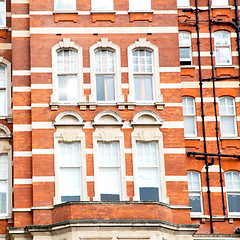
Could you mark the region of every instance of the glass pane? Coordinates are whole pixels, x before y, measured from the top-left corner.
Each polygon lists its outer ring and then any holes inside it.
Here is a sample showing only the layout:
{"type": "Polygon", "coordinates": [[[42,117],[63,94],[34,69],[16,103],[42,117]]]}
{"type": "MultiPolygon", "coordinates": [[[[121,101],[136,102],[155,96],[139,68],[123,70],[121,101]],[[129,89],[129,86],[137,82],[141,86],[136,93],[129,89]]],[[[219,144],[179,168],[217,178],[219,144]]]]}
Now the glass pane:
{"type": "Polygon", "coordinates": [[[61,196],[75,196],[80,197],[81,195],[81,175],[80,168],[76,169],[70,168],[66,169],[62,168],[60,170],[60,190],[61,196]]]}
{"type": "Polygon", "coordinates": [[[96,79],[97,101],[114,101],[115,99],[115,91],[114,80],[114,76],[108,75],[96,75],[96,79]]]}
{"type": "Polygon", "coordinates": [[[159,190],[158,188],[150,187],[145,187],[143,188],[139,188],[140,196],[140,200],[143,201],[159,201],[159,190]]]}
{"type": "Polygon", "coordinates": [[[137,142],[137,156],[138,166],[141,167],[145,167],[158,166],[158,156],[157,143],[155,142],[137,142]]]}
{"type": "Polygon", "coordinates": [[[99,166],[103,167],[114,167],[119,166],[119,147],[118,142],[112,142],[108,143],[104,142],[98,142],[98,156],[99,166]]]}
{"type": "Polygon", "coordinates": [[[2,154],[1,156],[0,154],[0,180],[2,179],[4,180],[8,178],[8,156],[6,154],[2,154]]]}
{"type": "Polygon", "coordinates": [[[200,175],[198,172],[189,171],[187,172],[188,184],[188,189],[189,191],[196,190],[194,191],[199,191],[201,190],[200,175]]]}
{"type": "Polygon", "coordinates": [[[153,62],[152,57],[152,52],[151,52],[147,50],[136,50],[134,51],[133,52],[133,60],[134,72],[147,73],[152,73],[153,70],[152,67],[153,62]]]}
{"type": "Polygon", "coordinates": [[[60,142],[59,145],[59,159],[60,165],[61,167],[65,166],[79,166],[81,165],[80,156],[80,145],[78,142],[70,143],[66,143],[60,142]]]}
{"type": "Polygon", "coordinates": [[[76,75],[66,75],[62,76],[58,76],[58,91],[59,101],[77,101],[78,99],[78,80],[76,75]]]}
{"type": "Polygon", "coordinates": [[[120,172],[119,168],[100,168],[99,171],[99,190],[100,194],[108,194],[119,195],[119,197],[121,192],[120,181],[120,172]]]}
{"type": "Polygon", "coordinates": [[[230,48],[216,48],[216,64],[231,64],[231,53],[230,48]]]}
{"type": "Polygon", "coordinates": [[[134,86],[135,96],[135,100],[153,100],[153,91],[152,80],[152,76],[134,76],[134,86]]]}
{"type": "Polygon", "coordinates": [[[236,135],[235,121],[235,117],[222,117],[220,118],[221,134],[224,135],[236,135]]]}
{"type": "Polygon", "coordinates": [[[228,211],[231,212],[240,212],[240,194],[234,193],[236,194],[227,194],[228,202],[228,211]]]}
{"type": "Polygon", "coordinates": [[[190,6],[190,0],[177,0],[177,6],[180,7],[185,7],[190,6]]]}
{"type": "Polygon", "coordinates": [[[5,27],[6,25],[6,5],[5,1],[1,2],[0,3],[0,25],[1,27],[5,27]]]}
{"type": "Polygon", "coordinates": [[[189,193],[189,203],[191,207],[192,205],[192,208],[190,212],[202,212],[201,207],[201,199],[200,194],[196,193],[189,193]]]}
{"type": "Polygon", "coordinates": [[[190,48],[181,48],[179,49],[180,53],[180,60],[191,60],[190,48]]]}
{"type": "Polygon", "coordinates": [[[74,0],[56,0],[56,10],[76,10],[76,1],[74,0]]]}
{"type": "Polygon", "coordinates": [[[159,183],[158,168],[138,168],[139,188],[140,187],[154,187],[158,188],[159,187],[159,183]]]}
{"type": "Polygon", "coordinates": [[[96,0],[92,0],[92,10],[114,10],[113,4],[113,0],[100,0],[102,1],[96,0]]]}
{"type": "Polygon", "coordinates": [[[227,6],[228,4],[228,0],[212,0],[212,6],[227,6]]]}
{"type": "Polygon", "coordinates": [[[195,124],[195,118],[193,117],[185,117],[183,118],[184,120],[184,133],[186,136],[189,135],[196,135],[195,124]]]}
{"type": "Polygon", "coordinates": [[[179,46],[182,47],[191,47],[191,36],[189,32],[179,32],[179,46]]]}
{"type": "Polygon", "coordinates": [[[6,213],[7,211],[7,181],[0,181],[0,213],[6,213]]]}
{"type": "Polygon", "coordinates": [[[77,73],[77,52],[72,50],[65,50],[58,52],[58,73],[77,73]]]}
{"type": "Polygon", "coordinates": [[[6,67],[5,67],[1,65],[0,66],[0,87],[6,87],[6,67]]]}
{"type": "Polygon", "coordinates": [[[129,3],[129,9],[132,10],[151,10],[151,0],[130,0],[129,3]]]}

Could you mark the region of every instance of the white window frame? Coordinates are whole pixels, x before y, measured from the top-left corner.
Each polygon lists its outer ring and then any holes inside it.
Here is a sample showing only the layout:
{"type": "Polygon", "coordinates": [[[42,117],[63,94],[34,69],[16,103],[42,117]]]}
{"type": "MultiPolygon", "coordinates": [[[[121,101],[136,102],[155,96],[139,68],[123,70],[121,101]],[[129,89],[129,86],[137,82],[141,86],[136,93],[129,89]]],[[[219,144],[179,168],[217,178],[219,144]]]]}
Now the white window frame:
{"type": "Polygon", "coordinates": [[[180,55],[180,65],[183,66],[188,65],[186,66],[191,66],[192,64],[192,48],[191,37],[191,33],[187,31],[179,31],[179,55],[180,53],[180,49],[188,49],[189,51],[189,56],[191,57],[187,58],[182,58],[182,60],[180,55]],[[180,36],[183,34],[187,34],[189,37],[189,43],[187,43],[182,46],[180,44],[180,36]],[[190,62],[190,64],[181,64],[181,62],[190,62]]]}
{"type": "Polygon", "coordinates": [[[68,143],[75,142],[79,143],[80,147],[81,173],[82,179],[82,192],[81,201],[87,201],[90,199],[87,195],[87,191],[86,168],[86,159],[85,148],[86,150],[85,141],[85,134],[82,130],[84,125],[82,117],[76,112],[69,110],[60,113],[56,118],[54,124],[56,128],[56,132],[54,134],[54,146],[55,152],[54,156],[55,166],[55,191],[54,204],[58,204],[61,203],[60,182],[60,173],[59,152],[59,142],[64,142],[68,143]],[[69,121],[63,121],[64,117],[73,118],[78,120],[73,122],[69,121]]]}
{"type": "MultiPolygon", "coordinates": [[[[190,212],[190,215],[202,215],[204,214],[203,205],[202,191],[201,182],[201,174],[198,172],[193,170],[189,170],[188,173],[197,173],[198,177],[199,185],[199,189],[197,190],[189,190],[188,188],[188,195],[190,196],[192,194],[196,194],[200,195],[200,202],[201,212],[190,212]]],[[[188,185],[189,187],[189,183],[188,181],[188,185]]]]}
{"type": "Polygon", "coordinates": [[[212,0],[212,7],[224,7],[229,6],[229,1],[227,0],[212,0]]]}
{"type": "MultiPolygon", "coordinates": [[[[183,118],[192,118],[194,121],[194,132],[196,133],[192,134],[185,134],[185,128],[184,131],[184,136],[187,137],[197,137],[197,128],[196,113],[196,106],[195,99],[193,97],[187,96],[185,96],[181,99],[186,99],[188,103],[188,100],[191,100],[193,103],[193,112],[195,113],[191,114],[186,113],[185,114],[183,110],[183,118]]],[[[184,105],[183,103],[183,107],[184,109],[184,105]]]]}
{"type": "Polygon", "coordinates": [[[6,91],[5,98],[5,113],[1,114],[3,115],[0,114],[0,116],[10,117],[12,116],[11,99],[11,63],[7,60],[2,57],[0,57],[0,66],[1,64],[4,68],[5,66],[5,80],[6,86],[4,88],[0,88],[1,89],[6,91]]]}
{"type": "Polygon", "coordinates": [[[231,173],[231,177],[232,175],[232,173],[238,173],[240,178],[240,173],[237,171],[231,170],[233,171],[226,171],[225,174],[225,181],[226,189],[227,201],[228,215],[239,215],[240,213],[240,212],[229,212],[229,207],[228,198],[228,194],[234,194],[234,193],[238,195],[240,195],[240,188],[238,189],[229,189],[227,186],[226,175],[227,173],[231,173]]]}
{"type": "Polygon", "coordinates": [[[66,11],[67,12],[76,11],[76,5],[76,0],[72,0],[75,2],[74,6],[75,6],[73,9],[69,8],[63,9],[58,9],[57,6],[58,1],[61,1],[59,0],[54,0],[54,10],[57,12],[65,12],[66,11]]]}
{"type": "Polygon", "coordinates": [[[219,108],[220,122],[221,136],[224,137],[236,137],[238,136],[237,121],[236,114],[236,110],[235,99],[233,97],[229,96],[222,96],[224,97],[220,97],[218,103],[219,101],[219,108]],[[223,134],[222,131],[222,118],[224,118],[225,117],[232,117],[234,121],[234,128],[235,134],[223,134]],[[221,112],[220,100],[223,99],[225,100],[225,104],[227,99],[231,99],[233,103],[233,106],[234,114],[227,114],[223,115],[221,112]]]}
{"type": "Polygon", "coordinates": [[[91,0],[91,8],[94,13],[94,11],[99,12],[99,11],[102,12],[100,11],[105,12],[114,11],[114,0],[108,0],[106,0],[110,2],[111,1],[111,5],[108,4],[106,5],[107,7],[103,9],[99,8],[98,9],[95,5],[95,1],[97,2],[100,0],[91,0]]]}
{"type": "Polygon", "coordinates": [[[186,7],[190,7],[190,0],[177,0],[177,7],[180,8],[186,7]]]}
{"type": "Polygon", "coordinates": [[[83,84],[83,68],[82,51],[82,47],[81,47],[75,43],[70,41],[70,38],[63,38],[63,42],[59,42],[59,43],[52,47],[52,76],[53,92],[51,96],[51,104],[64,105],[69,105],[76,104],[76,105],[80,102],[86,102],[86,96],[84,95],[83,84]],[[57,60],[58,58],[57,53],[62,50],[75,50],[77,53],[77,63],[78,70],[77,74],[78,88],[78,97],[77,101],[72,102],[72,101],[67,102],[59,101],[58,96],[58,77],[57,60]]]}
{"type": "Polygon", "coordinates": [[[91,89],[91,93],[89,96],[89,101],[90,103],[107,104],[111,103],[113,104],[119,102],[124,102],[124,96],[122,92],[121,77],[121,64],[120,47],[115,44],[111,42],[106,38],[102,38],[101,41],[97,42],[97,43],[90,47],[90,67],[91,65],[90,72],[91,89]],[[113,101],[97,101],[96,79],[95,64],[95,52],[99,50],[110,50],[114,52],[115,56],[115,100],[113,101]]]}
{"type": "Polygon", "coordinates": [[[121,117],[115,112],[110,110],[106,110],[101,112],[94,118],[93,125],[95,127],[95,131],[93,134],[93,148],[94,156],[93,154],[94,164],[94,171],[95,195],[93,199],[95,201],[101,201],[99,183],[99,173],[98,152],[98,142],[118,142],[119,146],[120,177],[121,181],[121,185],[120,189],[121,189],[120,201],[128,201],[129,197],[127,196],[126,183],[125,157],[124,150],[124,134],[120,128],[123,124],[121,117]]]}
{"type": "Polygon", "coordinates": [[[222,30],[218,30],[220,31],[215,31],[214,34],[214,39],[215,55],[215,62],[216,66],[227,66],[232,65],[232,57],[231,42],[231,33],[228,31],[222,30]],[[230,57],[230,62],[228,63],[218,63],[217,56],[216,51],[217,53],[217,49],[225,49],[223,48],[228,49],[229,49],[230,54],[229,59],[230,57]],[[230,44],[228,45],[216,45],[216,33],[220,33],[218,32],[224,32],[228,34],[229,38],[229,40],[230,44]]]}
{"type": "Polygon", "coordinates": [[[0,14],[3,13],[3,23],[4,24],[0,25],[0,29],[3,28],[7,27],[6,26],[6,0],[2,0],[1,2],[3,2],[3,8],[0,12],[0,14]]]}
{"type": "Polygon", "coordinates": [[[149,110],[144,110],[139,112],[135,115],[131,124],[134,129],[132,133],[132,143],[133,165],[134,189],[135,194],[133,198],[134,201],[140,201],[139,185],[138,174],[137,149],[137,141],[144,142],[156,142],[158,150],[158,159],[159,179],[159,201],[165,203],[169,204],[169,198],[167,197],[166,184],[165,173],[164,154],[163,139],[163,135],[159,128],[163,123],[162,119],[154,112],[149,110]],[[139,120],[143,117],[145,120],[145,122],[139,120]]]}
{"type": "Polygon", "coordinates": [[[139,11],[146,12],[151,11],[151,0],[141,0],[141,1],[143,5],[142,6],[139,2],[139,0],[129,0],[129,11],[133,11],[134,13],[134,11],[138,12],[139,11]]]}
{"type": "Polygon", "coordinates": [[[7,179],[4,181],[7,181],[7,212],[5,213],[0,213],[0,219],[8,219],[12,217],[12,147],[9,143],[10,138],[11,140],[12,135],[10,131],[5,125],[1,124],[0,123],[1,135],[0,133],[0,138],[2,139],[0,143],[0,155],[7,155],[7,179]]]}
{"type": "Polygon", "coordinates": [[[128,58],[129,78],[129,89],[128,102],[134,102],[138,103],[142,105],[146,104],[150,104],[159,103],[163,101],[163,98],[161,94],[160,87],[160,81],[159,66],[159,62],[158,47],[153,44],[149,42],[144,38],[140,38],[140,39],[128,47],[128,58]],[[152,76],[153,76],[152,80],[153,94],[153,100],[149,101],[137,101],[135,100],[134,89],[134,82],[133,61],[133,51],[142,49],[151,51],[153,56],[153,71],[152,76]]]}

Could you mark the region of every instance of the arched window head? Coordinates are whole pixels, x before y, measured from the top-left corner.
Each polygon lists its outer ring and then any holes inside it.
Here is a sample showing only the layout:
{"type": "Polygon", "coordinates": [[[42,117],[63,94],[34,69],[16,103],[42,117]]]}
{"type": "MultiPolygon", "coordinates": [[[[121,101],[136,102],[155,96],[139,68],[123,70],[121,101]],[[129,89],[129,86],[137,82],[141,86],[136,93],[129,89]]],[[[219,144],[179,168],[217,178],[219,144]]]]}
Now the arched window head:
{"type": "Polygon", "coordinates": [[[202,199],[201,184],[201,178],[200,173],[199,173],[195,171],[188,171],[187,173],[188,183],[189,199],[189,203],[191,207],[192,205],[191,214],[199,214],[203,213],[202,199]]]}
{"type": "Polygon", "coordinates": [[[182,99],[183,105],[183,109],[184,127],[184,133],[185,137],[196,137],[197,135],[196,117],[195,103],[194,98],[190,97],[183,97],[182,99]]]}
{"type": "Polygon", "coordinates": [[[225,179],[227,195],[227,198],[228,212],[232,214],[236,213],[239,214],[240,210],[240,173],[236,171],[229,171],[225,173],[225,179]]]}
{"type": "Polygon", "coordinates": [[[216,31],[214,34],[215,52],[215,57],[216,65],[231,65],[232,63],[231,44],[231,39],[230,32],[226,31],[216,31]]]}
{"type": "Polygon", "coordinates": [[[237,136],[237,128],[236,117],[235,102],[233,98],[231,97],[221,97],[219,100],[219,106],[220,122],[221,134],[223,137],[226,136],[237,136]]]}
{"type": "Polygon", "coordinates": [[[63,42],[60,42],[52,48],[52,62],[53,70],[52,75],[53,89],[53,93],[51,97],[51,105],[59,105],[76,104],[79,102],[85,102],[86,100],[83,90],[83,76],[82,53],[82,48],[73,42],[70,41],[70,39],[63,39],[63,42]]]}
{"type": "Polygon", "coordinates": [[[191,33],[186,31],[180,31],[179,34],[179,47],[180,61],[180,65],[192,65],[192,57],[191,40],[191,33]]]}

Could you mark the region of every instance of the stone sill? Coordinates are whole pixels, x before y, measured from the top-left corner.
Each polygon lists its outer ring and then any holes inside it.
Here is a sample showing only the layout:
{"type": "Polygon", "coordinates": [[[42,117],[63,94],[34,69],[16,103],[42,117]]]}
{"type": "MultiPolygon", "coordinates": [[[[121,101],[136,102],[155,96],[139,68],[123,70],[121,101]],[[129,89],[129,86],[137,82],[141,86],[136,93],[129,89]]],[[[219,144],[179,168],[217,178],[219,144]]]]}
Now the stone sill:
{"type": "Polygon", "coordinates": [[[128,13],[142,13],[140,14],[145,13],[154,13],[154,10],[128,10],[128,13]]]}
{"type": "Polygon", "coordinates": [[[114,10],[91,10],[90,13],[93,14],[114,14],[117,12],[114,10]]]}

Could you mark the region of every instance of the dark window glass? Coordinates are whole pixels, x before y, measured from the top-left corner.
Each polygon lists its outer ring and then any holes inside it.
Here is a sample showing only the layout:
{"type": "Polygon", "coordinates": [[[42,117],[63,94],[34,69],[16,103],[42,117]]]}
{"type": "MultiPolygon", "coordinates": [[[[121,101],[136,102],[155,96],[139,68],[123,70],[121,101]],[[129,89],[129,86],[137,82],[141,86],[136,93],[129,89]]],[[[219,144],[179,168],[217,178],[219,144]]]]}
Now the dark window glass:
{"type": "Polygon", "coordinates": [[[140,188],[140,200],[143,201],[159,201],[159,195],[158,188],[152,187],[142,187],[144,188],[140,188]]]}
{"type": "Polygon", "coordinates": [[[80,198],[82,197],[78,196],[61,196],[61,201],[63,202],[76,201],[80,201],[81,199],[80,198]]]}
{"type": "Polygon", "coordinates": [[[101,194],[101,201],[120,201],[120,197],[119,194],[101,194]]]}
{"type": "Polygon", "coordinates": [[[191,212],[201,212],[201,201],[200,196],[189,196],[190,207],[191,205],[192,207],[191,212]]]}
{"type": "Polygon", "coordinates": [[[229,212],[240,212],[240,194],[228,194],[228,200],[229,212]]]}

